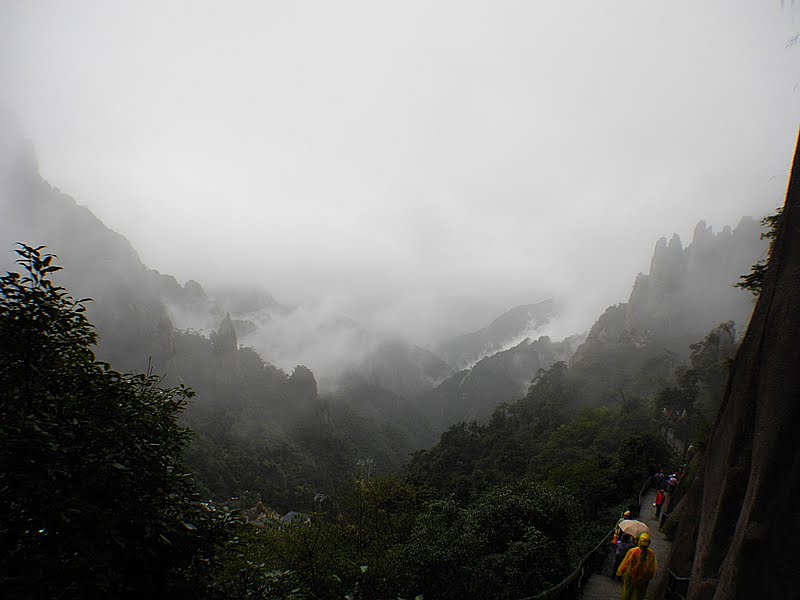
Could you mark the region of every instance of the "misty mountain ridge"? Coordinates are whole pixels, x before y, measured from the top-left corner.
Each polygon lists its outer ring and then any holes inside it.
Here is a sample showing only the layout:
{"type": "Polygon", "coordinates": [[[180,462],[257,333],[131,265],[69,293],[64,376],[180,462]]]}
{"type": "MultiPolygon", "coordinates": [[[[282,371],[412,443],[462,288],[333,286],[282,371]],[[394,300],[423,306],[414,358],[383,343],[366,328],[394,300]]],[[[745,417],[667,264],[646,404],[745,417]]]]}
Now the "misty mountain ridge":
{"type": "Polygon", "coordinates": [[[88,209],[41,178],[32,149],[28,143],[14,143],[13,135],[5,136],[0,162],[0,240],[3,246],[0,263],[4,271],[14,268],[13,244],[18,241],[45,245],[59,256],[59,261],[65,270],[58,274],[57,280],[68,287],[78,297],[89,297],[95,300],[88,305],[88,315],[101,334],[97,353],[119,367],[145,369],[148,355],[160,358],[168,351],[171,323],[161,299],[162,293],[179,294],[185,293],[175,280],[146,268],[133,247],[125,237],[107,227],[88,209]]]}
{"type": "MultiPolygon", "coordinates": [[[[751,265],[766,254],[767,243],[759,237],[762,230],[757,220],[744,216],[734,230],[727,226],[717,235],[703,220],[696,225],[692,242],[684,248],[678,235],[673,235],[670,241],[663,237],[656,243],[649,273],[637,276],[627,302],[606,310],[616,312],[616,317],[598,320],[590,331],[587,342],[618,339],[625,331],[643,345],[649,340],[658,340],[672,351],[685,354],[689,344],[722,321],[733,320],[741,332],[746,327],[754,306],[754,299],[751,294],[734,286],[742,274],[748,272],[751,265]]],[[[580,348],[574,360],[580,360],[580,348]]]]}
{"type": "Polygon", "coordinates": [[[674,235],[669,242],[663,237],[656,243],[649,274],[638,274],[627,302],[608,307],[592,327],[586,339],[571,358],[569,375],[582,401],[596,405],[610,400],[609,394],[619,397],[627,393],[644,397],[674,382],[674,367],[689,356],[689,346],[722,322],[732,321],[740,334],[746,327],[754,306],[754,298],[750,293],[734,286],[740,275],[748,272],[752,264],[765,255],[768,243],[760,237],[762,229],[757,221],[750,217],[743,217],[735,228],[725,227],[717,234],[701,220],[695,228],[692,242],[684,248],[678,235],[674,235]]]}
{"type": "MultiPolygon", "coordinates": [[[[617,403],[626,393],[644,397],[674,383],[674,369],[689,355],[689,345],[701,339],[721,322],[732,321],[741,333],[748,322],[754,303],[749,293],[734,286],[740,275],[747,272],[753,263],[764,255],[768,244],[760,238],[761,227],[754,219],[744,216],[734,230],[726,225],[718,235],[702,220],[696,225],[692,242],[684,249],[679,236],[674,235],[669,243],[664,237],[656,242],[649,273],[637,276],[627,303],[610,306],[601,314],[589,332],[556,341],[544,336],[534,341],[527,339],[500,352],[490,353],[419,398],[420,406],[440,431],[459,421],[486,421],[498,405],[522,397],[540,369],[547,369],[557,362],[568,362],[571,366],[568,376],[581,401],[590,404],[617,403]]],[[[557,319],[553,302],[547,301],[509,311],[480,332],[454,338],[443,351],[443,355],[453,357],[458,351],[463,356],[512,332],[529,318],[542,329],[557,319]]]]}
{"type": "MultiPolygon", "coordinates": [[[[19,240],[46,246],[58,255],[64,270],[59,279],[79,297],[92,297],[87,312],[100,334],[97,354],[121,369],[144,371],[151,357],[153,369],[166,370],[172,350],[172,330],[196,332],[210,339],[228,313],[241,344],[253,346],[267,361],[290,371],[297,364],[308,364],[315,370],[324,389],[335,389],[337,376],[350,369],[376,368],[379,372],[370,377],[376,382],[396,383],[388,388],[405,396],[415,395],[424,386],[432,387],[451,372],[441,364],[431,369],[420,364],[420,373],[414,373],[414,365],[429,352],[417,347],[402,370],[404,378],[390,377],[391,368],[380,365],[385,346],[393,341],[368,332],[355,321],[321,306],[285,306],[259,285],[236,285],[207,289],[192,279],[181,285],[175,277],[147,268],[127,238],[106,227],[91,211],[41,178],[32,145],[11,133],[4,137],[0,163],[0,208],[4,217],[0,223],[0,241],[4,247],[0,264],[4,271],[14,268],[13,244],[19,240]]],[[[423,360],[433,364],[440,360],[430,355],[423,360]]],[[[392,352],[393,361],[402,355],[392,352]]]]}
{"type": "MultiPolygon", "coordinates": [[[[94,298],[95,302],[89,305],[89,315],[101,334],[97,353],[122,369],[144,370],[150,356],[156,369],[164,369],[171,351],[170,329],[197,332],[209,339],[229,312],[240,343],[254,347],[269,362],[290,371],[297,363],[311,366],[324,390],[336,390],[339,376],[350,371],[362,372],[368,380],[408,399],[432,388],[454,372],[436,353],[389,335],[370,332],[354,320],[321,303],[286,307],[258,284],[206,288],[192,279],[181,285],[176,278],[146,267],[128,239],[107,227],[90,211],[40,177],[33,146],[4,122],[3,145],[0,154],[0,205],[4,218],[0,223],[0,240],[5,248],[0,265],[6,270],[13,268],[12,243],[21,240],[44,245],[58,254],[65,269],[62,280],[77,296],[94,298]]],[[[486,328],[445,342],[443,346],[467,357],[468,363],[519,342],[541,319],[523,306],[502,315],[486,328]]],[[[489,311],[487,303],[474,298],[456,297],[431,301],[432,311],[442,314],[442,332],[457,322],[473,323],[489,311]]]]}
{"type": "Polygon", "coordinates": [[[309,366],[315,374],[322,390],[331,391],[339,390],[341,377],[359,373],[370,386],[377,386],[408,400],[431,390],[455,372],[454,365],[469,369],[481,360],[507,349],[529,345],[531,334],[542,329],[557,312],[553,300],[516,307],[502,314],[482,329],[447,340],[435,346],[433,352],[393,335],[371,332],[349,317],[334,313],[328,314],[324,307],[311,305],[283,306],[264,290],[218,288],[208,295],[197,282],[188,281],[183,294],[178,294],[174,285],[167,288],[171,293],[165,300],[167,311],[176,328],[198,332],[207,337],[212,336],[228,312],[240,343],[252,347],[270,363],[289,370],[299,363],[309,366]]]}
{"type": "MultiPolygon", "coordinates": [[[[78,296],[94,297],[88,313],[101,334],[97,354],[121,370],[145,370],[149,356],[154,369],[198,389],[188,418],[211,444],[249,444],[252,435],[268,444],[245,460],[256,461],[280,443],[326,451],[319,441],[333,435],[341,451],[338,468],[344,468],[354,440],[341,440],[340,426],[363,432],[365,447],[380,448],[387,466],[401,460],[404,452],[433,442],[433,433],[461,420],[485,420],[497,405],[520,398],[539,370],[569,360],[571,376],[587,402],[609,401],[608,390],[625,390],[641,368],[660,375],[635,393],[645,393],[670,380],[682,352],[722,320],[746,321],[753,299],[732,285],[766,249],[757,222],[744,218],[737,227],[714,234],[703,222],[697,226],[693,242],[684,249],[678,237],[657,242],[649,274],[638,276],[627,303],[608,308],[585,339],[577,335],[559,341],[528,335],[556,324],[559,309],[552,300],[515,307],[474,332],[449,338],[435,347],[450,359],[393,336],[376,334],[324,304],[286,307],[258,285],[219,288],[209,293],[196,280],[180,285],[175,278],[145,267],[130,242],[40,177],[29,145],[21,153],[5,153],[0,203],[6,217],[0,224],[0,240],[9,251],[17,239],[46,244],[61,257],[64,283],[78,296]],[[296,429],[307,416],[322,429],[296,429]],[[463,366],[457,373],[451,363],[463,366]]],[[[314,459],[303,468],[313,471],[322,465],[314,459]]],[[[12,264],[10,251],[2,257],[9,268],[12,264]]],[[[220,489],[232,490],[237,486],[230,482],[220,489]]]]}
{"type": "Polygon", "coordinates": [[[648,276],[641,274],[636,279],[626,310],[625,327],[629,329],[646,329],[652,331],[655,336],[670,343],[679,352],[700,333],[708,330],[720,321],[720,317],[735,322],[741,332],[746,327],[754,306],[754,298],[743,290],[731,287],[755,260],[765,256],[767,243],[759,238],[762,230],[759,222],[750,217],[743,217],[735,228],[726,225],[718,234],[702,220],[696,225],[692,241],[684,249],[679,236],[674,235],[669,242],[664,237],[657,242],[648,276]]]}
{"type": "Polygon", "coordinates": [[[459,370],[471,367],[482,358],[516,345],[526,338],[531,338],[559,313],[553,300],[549,299],[538,303],[518,306],[502,314],[485,327],[475,332],[464,334],[442,341],[435,346],[436,353],[452,366],[459,370]]]}
{"type": "Polygon", "coordinates": [[[548,368],[557,362],[568,361],[585,336],[576,335],[557,342],[552,341],[547,335],[534,340],[527,338],[512,347],[482,358],[469,368],[459,371],[441,383],[434,389],[418,398],[419,405],[437,429],[441,431],[460,421],[485,421],[500,403],[513,401],[523,396],[539,370],[548,368]]]}
{"type": "MultiPolygon", "coordinates": [[[[400,411],[385,404],[391,418],[379,415],[379,420],[358,412],[360,403],[338,396],[320,395],[313,372],[297,365],[286,372],[264,361],[254,350],[239,344],[239,333],[249,325],[244,316],[284,322],[302,310],[281,306],[265,291],[249,288],[230,288],[213,297],[195,280],[182,285],[173,277],[145,267],[128,239],[105,226],[91,211],[46,182],[39,174],[31,147],[12,144],[4,137],[0,170],[0,240],[4,270],[18,270],[12,250],[16,241],[46,245],[64,268],[54,278],[78,297],[92,297],[86,312],[100,335],[95,355],[121,372],[153,372],[163,374],[166,385],[188,384],[197,392],[182,419],[198,433],[197,441],[190,447],[186,460],[209,495],[224,497],[253,488],[277,506],[305,505],[309,482],[324,490],[346,477],[356,460],[366,455],[374,459],[376,473],[397,467],[412,449],[434,442],[412,407],[400,411]]],[[[365,334],[346,319],[328,319],[324,326],[331,330],[352,332],[357,340],[365,334]]]]}
{"type": "MultiPolygon", "coordinates": [[[[209,338],[229,312],[240,343],[254,347],[268,362],[289,370],[299,363],[311,366],[322,388],[336,390],[341,374],[357,370],[370,382],[408,399],[429,391],[459,369],[469,368],[501,351],[515,350],[506,356],[515,355],[534,343],[529,341],[558,319],[558,306],[551,300],[516,307],[502,314],[481,329],[434,344],[433,352],[393,337],[371,333],[356,322],[323,305],[285,307],[259,285],[217,287],[210,294],[195,280],[181,286],[175,278],[145,267],[127,238],[105,227],[89,210],[48,184],[38,174],[35,156],[29,143],[10,144],[8,136],[3,154],[3,219],[0,230],[7,249],[18,239],[37,240],[62,255],[66,284],[78,294],[96,299],[89,312],[101,333],[99,353],[122,368],[143,368],[145,357],[153,356],[155,366],[164,365],[169,353],[171,328],[198,332],[209,338]]],[[[623,316],[596,324],[574,362],[597,340],[618,338],[622,331],[649,332],[672,351],[685,353],[685,347],[721,320],[734,320],[741,328],[753,305],[748,295],[730,286],[762,255],[767,244],[759,239],[760,227],[753,219],[744,218],[735,229],[727,227],[716,235],[703,221],[696,226],[692,243],[684,249],[677,235],[668,243],[664,237],[656,245],[649,274],[637,277],[623,316]]],[[[451,303],[474,317],[480,313],[478,305],[465,301],[451,303]]],[[[521,377],[516,367],[511,367],[516,388],[521,377]]],[[[518,364],[527,364],[529,359],[517,358],[518,364]]],[[[10,252],[3,262],[10,267],[10,252]]]]}
{"type": "Polygon", "coordinates": [[[344,599],[504,600],[645,597],[655,600],[799,599],[795,562],[800,546],[800,447],[793,424],[800,423],[800,107],[796,95],[800,2],[669,5],[527,2],[503,6],[316,2],[311,8],[246,0],[234,3],[45,2],[0,2],[0,508],[0,598],[227,600],[344,599]],[[650,545],[621,563],[609,531],[625,512],[650,527],[650,545]]]}
{"type": "MultiPolygon", "coordinates": [[[[350,370],[363,371],[369,381],[407,398],[434,387],[456,371],[474,366],[482,359],[519,346],[527,337],[534,339],[558,318],[558,306],[551,300],[520,306],[505,312],[481,329],[435,343],[432,352],[386,335],[376,334],[324,304],[287,307],[279,302],[258,283],[217,288],[210,293],[192,279],[181,286],[175,278],[145,267],[128,239],[104,226],[90,211],[40,178],[32,145],[9,130],[0,152],[3,220],[0,224],[0,238],[9,251],[13,242],[21,239],[44,243],[61,255],[66,284],[78,295],[92,297],[97,301],[88,309],[101,334],[99,352],[123,368],[141,368],[146,356],[152,356],[158,365],[169,354],[169,329],[195,330],[209,338],[229,312],[240,342],[254,347],[267,361],[289,370],[299,363],[311,366],[323,388],[336,388],[336,378],[350,370]]],[[[649,332],[672,351],[685,353],[685,347],[722,320],[734,320],[741,330],[753,306],[749,295],[731,286],[766,250],[757,221],[744,217],[736,228],[726,227],[717,235],[702,221],[696,226],[692,242],[684,249],[678,236],[657,241],[649,274],[638,275],[621,319],[607,319],[602,329],[595,326],[587,341],[618,338],[622,331],[649,332]]],[[[450,301],[454,311],[477,317],[482,309],[476,302],[461,298],[450,301]]],[[[6,252],[1,266],[11,267],[11,252],[6,252]]]]}
{"type": "MultiPolygon", "coordinates": [[[[128,239],[104,225],[90,210],[40,177],[32,145],[26,142],[14,147],[8,143],[4,152],[1,208],[5,217],[0,224],[0,239],[5,247],[0,265],[6,270],[13,267],[12,244],[18,240],[36,240],[58,254],[65,269],[63,282],[78,295],[92,298],[95,302],[89,306],[89,314],[100,332],[99,353],[121,367],[144,369],[146,356],[161,357],[147,347],[155,338],[162,338],[169,328],[197,332],[209,338],[229,312],[241,343],[253,346],[270,362],[288,370],[299,364],[312,365],[324,387],[336,387],[335,380],[343,372],[372,365],[382,370],[379,358],[387,348],[402,341],[395,337],[369,332],[354,319],[331,312],[325,304],[290,306],[283,305],[261,286],[231,286],[206,288],[197,281],[189,280],[183,285],[173,276],[146,267],[128,239]]],[[[454,304],[456,311],[474,319],[481,311],[478,301],[462,299],[454,304]]],[[[452,372],[440,364],[428,373],[430,388],[452,372]]],[[[421,391],[418,383],[408,388],[391,387],[407,397],[421,391]]],[[[427,350],[415,345],[412,353],[418,356],[429,354],[427,362],[439,361],[427,350]]],[[[166,348],[170,343],[164,339],[158,342],[166,348]]],[[[386,376],[375,375],[376,381],[386,380],[386,376]]]]}

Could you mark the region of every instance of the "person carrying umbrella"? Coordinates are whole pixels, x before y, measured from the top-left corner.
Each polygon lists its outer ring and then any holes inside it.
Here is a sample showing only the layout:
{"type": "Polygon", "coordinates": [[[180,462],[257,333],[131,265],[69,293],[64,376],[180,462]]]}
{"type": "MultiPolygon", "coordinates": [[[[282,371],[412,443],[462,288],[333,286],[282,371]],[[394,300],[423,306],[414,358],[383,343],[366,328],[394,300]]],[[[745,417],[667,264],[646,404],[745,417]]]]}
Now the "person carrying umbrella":
{"type": "Polygon", "coordinates": [[[621,533],[626,533],[630,535],[635,539],[640,537],[644,533],[650,534],[648,525],[642,521],[629,519],[625,519],[618,523],[618,528],[621,533]]]}
{"type": "Polygon", "coordinates": [[[623,577],[622,600],[644,600],[649,581],[654,577],[658,567],[658,563],[653,550],[649,548],[651,536],[647,533],[642,533],[639,537],[638,546],[628,551],[617,571],[617,575],[623,577]]]}

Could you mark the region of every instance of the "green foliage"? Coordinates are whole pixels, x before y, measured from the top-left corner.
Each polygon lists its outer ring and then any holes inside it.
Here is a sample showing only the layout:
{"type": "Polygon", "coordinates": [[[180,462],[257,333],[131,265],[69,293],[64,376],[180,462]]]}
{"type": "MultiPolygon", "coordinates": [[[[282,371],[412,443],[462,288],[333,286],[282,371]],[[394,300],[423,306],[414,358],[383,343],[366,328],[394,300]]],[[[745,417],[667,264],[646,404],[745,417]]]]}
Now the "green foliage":
{"type": "Polygon", "coordinates": [[[415,524],[416,516],[434,497],[432,490],[423,486],[416,486],[400,479],[397,474],[368,478],[362,474],[339,489],[337,495],[341,519],[353,525],[357,532],[357,543],[356,553],[360,561],[373,562],[387,544],[394,544],[408,538],[415,524]]]}
{"type": "Polygon", "coordinates": [[[514,598],[544,589],[562,578],[577,560],[583,538],[581,513],[573,497],[562,490],[522,479],[512,484],[491,487],[466,509],[448,500],[432,503],[420,517],[409,541],[397,553],[402,583],[399,591],[406,596],[422,592],[436,598],[514,598]]]}
{"type": "Polygon", "coordinates": [[[415,454],[408,468],[414,481],[454,495],[455,499],[465,505],[472,502],[493,485],[512,482],[523,476],[565,487],[583,502],[583,513],[589,517],[607,515],[611,509],[629,496],[637,484],[669,459],[669,451],[658,435],[658,427],[649,404],[635,397],[622,396],[624,400],[609,407],[578,409],[566,364],[558,363],[550,369],[540,372],[525,398],[513,404],[499,406],[488,425],[459,424],[444,433],[439,444],[429,450],[415,454]]]}
{"type": "Polygon", "coordinates": [[[95,331],[85,316],[85,300],[77,300],[51,281],[50,275],[58,271],[52,255],[40,253],[42,249],[20,244],[18,262],[28,274],[10,273],[0,279],[0,440],[0,506],[4,507],[0,527],[0,586],[12,597],[144,596],[166,589],[177,595],[190,589],[187,573],[200,578],[202,560],[215,551],[220,519],[193,501],[192,482],[179,464],[180,453],[190,434],[175,419],[193,393],[186,387],[163,389],[152,375],[123,375],[96,361],[91,347],[96,341],[95,331]]]}
{"type": "Polygon", "coordinates": [[[236,577],[242,584],[241,589],[248,590],[252,597],[275,598],[295,597],[324,598],[342,598],[348,591],[348,584],[352,584],[361,572],[360,566],[352,559],[352,533],[341,526],[318,515],[296,518],[289,524],[271,525],[262,529],[250,532],[249,548],[256,548],[256,553],[245,552],[239,562],[239,570],[236,577]]]}
{"type": "Polygon", "coordinates": [[[566,379],[579,402],[595,406],[618,403],[625,395],[649,397],[663,387],[672,383],[674,370],[680,363],[678,357],[656,340],[651,332],[625,328],[625,304],[608,308],[594,326],[587,340],[573,357],[566,379]]]}
{"type": "Polygon", "coordinates": [[[736,338],[735,325],[731,320],[713,328],[704,339],[690,346],[690,366],[677,369],[677,384],[663,389],[655,397],[656,407],[663,412],[671,411],[682,416],[665,421],[665,426],[688,447],[690,443],[694,445],[696,450],[702,450],[707,442],[712,427],[722,402],[732,359],[736,350],[736,338]]]}
{"type": "MultiPolygon", "coordinates": [[[[458,424],[443,434],[439,445],[414,455],[407,470],[414,481],[453,495],[431,517],[421,516],[412,538],[427,535],[418,563],[409,563],[408,573],[418,577],[417,589],[436,590],[435,595],[501,595],[487,590],[460,569],[458,565],[479,564],[478,571],[491,582],[498,572],[508,580],[513,578],[502,568],[513,560],[504,553],[504,563],[493,563],[484,554],[475,564],[466,549],[469,545],[481,547],[481,541],[468,536],[455,526],[464,522],[497,485],[511,485],[522,477],[564,488],[582,502],[583,529],[591,533],[593,524],[609,524],[623,506],[633,507],[642,481],[660,468],[680,459],[668,448],[665,435],[688,442],[690,433],[708,425],[719,406],[735,346],[735,329],[730,321],[715,328],[703,340],[690,346],[690,366],[680,366],[675,355],[648,346],[647,337],[600,337],[583,352],[576,366],[557,365],[538,374],[524,399],[499,406],[487,424],[458,424]],[[588,388],[606,391],[590,396],[605,399],[602,406],[580,408],[588,388]],[[619,360],[630,362],[607,377],[603,365],[619,360]],[[433,573],[438,570],[447,573],[440,589],[433,573]],[[684,416],[662,417],[664,407],[684,416]],[[609,356],[602,356],[610,342],[612,351],[609,356]],[[641,396],[630,390],[650,390],[641,396]]],[[[542,585],[553,573],[546,566],[536,574],[542,585]]],[[[612,310],[606,315],[609,320],[619,316],[612,310]]],[[[537,582],[528,581],[527,588],[536,589],[537,582]]],[[[579,548],[587,552],[590,543],[579,548]]]]}
{"type": "Polygon", "coordinates": [[[371,478],[362,475],[342,486],[331,502],[342,509],[336,513],[310,513],[298,516],[287,523],[278,519],[257,527],[250,526],[242,528],[235,539],[238,554],[232,554],[216,569],[214,587],[228,597],[279,598],[330,598],[343,597],[372,598],[390,596],[401,578],[397,568],[396,550],[400,543],[408,539],[419,515],[430,499],[429,491],[403,483],[394,476],[371,478]]]}
{"type": "Polygon", "coordinates": [[[562,578],[579,558],[585,538],[580,510],[573,497],[563,490],[525,480],[489,489],[466,509],[450,499],[431,499],[430,491],[392,477],[353,480],[337,499],[345,508],[339,516],[313,513],[294,519],[291,523],[271,522],[262,527],[242,528],[235,539],[239,553],[220,565],[213,588],[233,597],[274,598],[406,598],[422,595],[435,598],[514,598],[542,589],[562,578]]]}
{"type": "Polygon", "coordinates": [[[319,397],[313,373],[299,365],[290,376],[279,369],[264,362],[252,348],[238,348],[230,341],[216,346],[198,333],[176,332],[173,337],[174,354],[170,362],[171,382],[190,381],[198,394],[184,416],[185,423],[198,433],[188,448],[186,461],[207,497],[219,498],[238,497],[260,499],[277,510],[311,510],[316,492],[329,493],[349,476],[354,463],[365,456],[374,458],[376,472],[384,473],[400,465],[411,450],[410,437],[395,423],[380,423],[360,413],[348,403],[348,398],[319,397]]]}
{"type": "Polygon", "coordinates": [[[694,404],[695,411],[704,421],[713,422],[721,405],[730,369],[731,362],[736,352],[736,336],[735,325],[732,321],[728,321],[715,328],[701,341],[690,346],[691,351],[690,358],[691,370],[696,381],[696,398],[694,404]]]}
{"type": "Polygon", "coordinates": [[[510,409],[512,415],[516,414],[536,432],[540,433],[553,429],[566,421],[568,410],[575,406],[575,397],[573,389],[567,384],[566,379],[568,370],[565,362],[557,362],[548,369],[543,369],[538,372],[527,394],[523,399],[510,409]]]}
{"type": "Polygon", "coordinates": [[[761,239],[770,239],[767,258],[763,259],[752,265],[750,273],[740,276],[740,280],[735,286],[749,291],[756,296],[760,294],[767,268],[767,264],[773,252],[776,235],[783,219],[783,205],[776,210],[775,214],[764,217],[760,223],[768,229],[761,234],[761,239]]]}
{"type": "MultiPolygon", "coordinates": [[[[183,386],[165,388],[151,375],[123,375],[94,360],[95,332],[84,316],[84,304],[50,281],[52,257],[25,245],[18,251],[29,274],[3,277],[0,310],[0,406],[8,416],[0,425],[5,446],[0,450],[0,500],[9,508],[2,524],[0,575],[4,586],[21,595],[95,596],[192,595],[213,598],[374,598],[378,597],[511,598],[537,593],[562,579],[596,540],[591,520],[604,524],[621,503],[631,500],[640,482],[670,459],[654,416],[661,405],[704,414],[714,408],[734,336],[731,324],[723,324],[692,349],[690,368],[664,375],[673,358],[640,351],[633,368],[617,374],[604,395],[607,405],[580,408],[581,389],[585,390],[587,355],[577,374],[563,362],[539,372],[523,399],[499,406],[486,425],[458,423],[443,434],[439,445],[415,455],[404,475],[373,476],[398,459],[393,431],[317,394],[312,373],[299,367],[291,377],[232,342],[215,348],[200,336],[185,333],[174,336],[178,371],[199,378],[208,394],[189,415],[189,421],[203,430],[189,454],[211,494],[242,495],[246,503],[260,498],[283,510],[313,507],[316,511],[287,522],[266,520],[258,526],[240,524],[234,512],[195,500],[194,487],[178,461],[190,434],[176,422],[192,392],[183,386]],[[674,383],[648,401],[631,392],[671,378],[674,383]],[[363,465],[345,486],[336,483],[357,464],[363,465]],[[213,372],[217,363],[225,365],[224,377],[213,372]]],[[[632,356],[642,339],[619,339],[615,358],[632,356]]]]}

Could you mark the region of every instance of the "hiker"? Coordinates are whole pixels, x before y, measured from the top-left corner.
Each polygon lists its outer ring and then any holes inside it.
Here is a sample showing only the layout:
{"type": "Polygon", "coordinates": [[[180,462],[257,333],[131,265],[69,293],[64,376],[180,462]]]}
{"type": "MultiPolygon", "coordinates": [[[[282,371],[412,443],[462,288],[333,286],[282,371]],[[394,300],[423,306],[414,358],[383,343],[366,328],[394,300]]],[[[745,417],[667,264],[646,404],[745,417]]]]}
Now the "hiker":
{"type": "Polygon", "coordinates": [[[657,520],[660,516],[665,499],[665,494],[663,490],[658,490],[655,502],[655,517],[657,520]]]}
{"type": "Polygon", "coordinates": [[[614,529],[614,534],[612,539],[611,544],[615,546],[619,539],[621,531],[619,526],[622,521],[630,518],[631,514],[629,510],[626,510],[621,518],[617,522],[614,529]]]}
{"type": "Polygon", "coordinates": [[[657,489],[662,489],[666,476],[662,468],[658,472],[653,475],[652,480],[653,486],[657,489]]]}
{"type": "Polygon", "coordinates": [[[654,551],[649,548],[650,542],[650,535],[643,532],[639,537],[637,546],[628,551],[617,571],[617,576],[623,576],[622,600],[644,600],[649,581],[655,576],[658,566],[654,551]]]}
{"type": "Polygon", "coordinates": [[[671,494],[678,485],[678,481],[677,477],[675,473],[671,474],[666,483],[664,488],[665,492],[669,493],[671,494]]]}
{"type": "Polygon", "coordinates": [[[636,544],[632,535],[625,533],[620,540],[619,539],[615,546],[615,560],[611,576],[614,581],[620,578],[617,574],[617,570],[627,554],[627,552],[637,545],[636,544]]]}

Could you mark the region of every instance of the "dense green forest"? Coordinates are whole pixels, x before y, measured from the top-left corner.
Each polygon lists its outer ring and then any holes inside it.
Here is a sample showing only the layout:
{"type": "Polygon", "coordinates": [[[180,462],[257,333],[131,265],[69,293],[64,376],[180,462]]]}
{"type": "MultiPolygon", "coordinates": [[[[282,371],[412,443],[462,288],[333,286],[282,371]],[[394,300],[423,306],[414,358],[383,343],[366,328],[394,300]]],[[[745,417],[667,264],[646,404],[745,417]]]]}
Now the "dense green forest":
{"type": "Polygon", "coordinates": [[[23,244],[18,251],[24,272],[4,276],[0,312],[3,462],[0,491],[4,507],[2,584],[19,595],[75,597],[140,595],[150,589],[202,597],[320,598],[345,597],[513,598],[540,591],[560,580],[658,467],[684,460],[687,440],[701,441],[718,405],[735,339],[732,323],[724,323],[688,349],[689,361],[666,376],[662,360],[639,360],[627,390],[649,389],[666,377],[672,382],[648,397],[618,390],[618,402],[589,406],[581,398],[592,371],[560,362],[540,371],[523,397],[497,406],[487,423],[459,423],[447,429],[433,448],[417,451],[403,468],[383,475],[374,466],[383,453],[399,453],[365,419],[318,396],[312,372],[300,366],[289,376],[262,361],[254,351],[237,347],[232,329],[224,324],[210,342],[187,333],[175,336],[173,344],[197,344],[208,359],[181,367],[184,379],[202,382],[211,362],[227,362],[237,406],[196,405],[186,414],[193,392],[183,385],[171,386],[155,374],[126,375],[95,359],[96,332],[85,316],[85,304],[51,281],[58,270],[53,256],[23,244]],[[282,444],[267,441],[261,449],[236,441],[275,437],[257,429],[272,423],[278,415],[296,436],[282,444]],[[199,490],[239,488],[272,490],[272,496],[201,501],[199,490]],[[194,434],[178,422],[182,413],[202,434],[194,434]],[[665,419],[666,410],[686,417],[678,424],[665,419]],[[184,458],[196,465],[196,478],[182,466],[184,458]],[[292,398],[292,412],[273,404],[292,398]],[[666,431],[685,444],[667,445],[666,431]],[[302,510],[280,518],[287,507],[302,510]]]}

